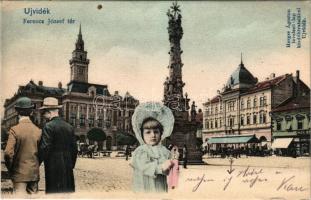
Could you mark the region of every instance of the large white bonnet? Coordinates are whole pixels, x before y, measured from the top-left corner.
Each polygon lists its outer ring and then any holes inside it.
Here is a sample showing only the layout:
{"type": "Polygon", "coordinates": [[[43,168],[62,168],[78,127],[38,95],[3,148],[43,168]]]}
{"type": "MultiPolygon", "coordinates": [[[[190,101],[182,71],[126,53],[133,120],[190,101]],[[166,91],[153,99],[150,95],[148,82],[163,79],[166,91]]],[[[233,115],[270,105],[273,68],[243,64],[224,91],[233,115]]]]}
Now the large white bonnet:
{"type": "Polygon", "coordinates": [[[173,130],[174,124],[174,117],[172,111],[167,107],[158,102],[148,102],[140,104],[136,107],[134,113],[132,117],[132,124],[135,135],[140,144],[144,144],[144,142],[141,135],[141,129],[143,121],[148,118],[153,118],[157,120],[163,127],[163,133],[161,137],[161,140],[165,139],[165,138],[170,136],[173,130]]]}

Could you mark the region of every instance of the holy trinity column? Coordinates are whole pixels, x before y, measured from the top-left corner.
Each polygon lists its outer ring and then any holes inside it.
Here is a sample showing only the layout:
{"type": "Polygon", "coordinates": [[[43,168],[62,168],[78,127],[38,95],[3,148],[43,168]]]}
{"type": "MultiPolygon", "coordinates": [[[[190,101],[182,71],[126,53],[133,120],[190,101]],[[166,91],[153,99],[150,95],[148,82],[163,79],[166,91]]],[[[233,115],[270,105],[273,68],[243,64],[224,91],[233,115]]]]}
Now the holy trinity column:
{"type": "Polygon", "coordinates": [[[182,70],[183,64],[181,58],[182,52],[180,42],[182,38],[183,34],[181,10],[176,1],[170,8],[167,13],[169,19],[168,26],[168,30],[170,46],[169,57],[169,75],[166,79],[164,83],[164,98],[163,103],[171,109],[174,115],[175,119],[174,129],[171,137],[169,142],[178,146],[181,151],[186,144],[188,151],[188,159],[189,163],[202,163],[202,153],[198,149],[196,145],[196,132],[198,127],[197,123],[192,115],[195,114],[195,107],[194,102],[191,111],[191,120],[189,114],[189,100],[187,93],[183,94],[183,88],[185,84],[182,79],[182,70]]]}

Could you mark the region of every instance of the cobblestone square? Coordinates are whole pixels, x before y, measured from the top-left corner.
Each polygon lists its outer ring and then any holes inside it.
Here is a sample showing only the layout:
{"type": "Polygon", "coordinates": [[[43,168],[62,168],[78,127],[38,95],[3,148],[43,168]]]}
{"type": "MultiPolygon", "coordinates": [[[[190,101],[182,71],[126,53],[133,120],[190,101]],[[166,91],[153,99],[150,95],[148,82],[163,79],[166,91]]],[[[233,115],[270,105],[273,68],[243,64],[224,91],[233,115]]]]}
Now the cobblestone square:
{"type": "MultiPolygon", "coordinates": [[[[292,200],[297,199],[301,200],[310,198],[310,163],[309,158],[261,157],[244,157],[233,160],[232,171],[230,174],[230,164],[229,159],[211,158],[204,159],[209,165],[189,165],[188,169],[184,169],[180,166],[179,186],[173,190],[171,188],[167,194],[136,194],[131,191],[132,169],[128,162],[123,158],[79,158],[76,165],[75,171],[76,193],[68,195],[58,195],[52,197],[68,198],[127,198],[131,199],[140,198],[150,198],[187,199],[191,198],[200,199],[287,199],[292,200]]],[[[44,196],[44,167],[41,165],[41,180],[39,185],[40,193],[32,197],[43,198],[52,196],[44,196]]],[[[13,187],[10,180],[2,181],[2,197],[9,198],[15,197],[11,194],[3,192],[6,188],[13,187]]]]}

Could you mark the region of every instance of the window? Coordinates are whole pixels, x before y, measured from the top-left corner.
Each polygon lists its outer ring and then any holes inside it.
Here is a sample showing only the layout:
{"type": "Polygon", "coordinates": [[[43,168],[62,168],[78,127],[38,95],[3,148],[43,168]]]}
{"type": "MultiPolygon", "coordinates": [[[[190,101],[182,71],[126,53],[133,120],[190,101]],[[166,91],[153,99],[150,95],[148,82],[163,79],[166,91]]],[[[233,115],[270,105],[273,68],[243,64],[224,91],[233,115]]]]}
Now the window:
{"type": "Polygon", "coordinates": [[[85,117],[86,116],[82,115],[80,117],[80,126],[83,126],[81,127],[85,126],[85,117]]]}
{"type": "Polygon", "coordinates": [[[209,122],[207,121],[205,121],[205,128],[208,129],[209,129],[209,122]]]}
{"type": "Polygon", "coordinates": [[[263,105],[266,106],[267,104],[267,100],[266,96],[264,96],[263,101],[263,105]]]}
{"type": "Polygon", "coordinates": [[[98,125],[97,123],[98,127],[102,127],[103,123],[103,119],[101,118],[98,119],[98,125]]]}
{"type": "Polygon", "coordinates": [[[78,73],[79,75],[83,75],[83,69],[79,68],[78,69],[78,73]]]}
{"type": "Polygon", "coordinates": [[[257,97],[255,97],[253,101],[253,107],[257,107],[257,97]]]}
{"type": "Polygon", "coordinates": [[[244,126],[244,117],[242,115],[241,120],[241,126],[244,126]]]}
{"type": "Polygon", "coordinates": [[[89,118],[88,122],[89,120],[89,127],[93,127],[94,125],[94,118],[92,117],[90,118],[89,118]]]}
{"type": "Polygon", "coordinates": [[[257,115],[258,114],[254,113],[253,118],[253,124],[257,124],[257,115]]]}
{"type": "Polygon", "coordinates": [[[266,123],[266,113],[263,113],[263,123],[266,123]]]}
{"type": "Polygon", "coordinates": [[[210,126],[212,130],[213,128],[213,121],[211,121],[210,126]]]}
{"type": "Polygon", "coordinates": [[[230,102],[228,104],[228,110],[230,111],[234,111],[234,101],[230,102]]]}
{"type": "Polygon", "coordinates": [[[247,100],[247,108],[248,110],[251,106],[251,101],[249,97],[247,100]]]}
{"type": "Polygon", "coordinates": [[[218,112],[218,106],[216,106],[215,109],[215,114],[219,113],[218,112]]]}
{"type": "Polygon", "coordinates": [[[221,128],[222,126],[222,120],[220,119],[219,127],[221,128]]]}
{"type": "Polygon", "coordinates": [[[219,121],[215,120],[215,128],[218,128],[218,122],[219,121]]]}
{"type": "Polygon", "coordinates": [[[241,109],[244,109],[244,100],[242,98],[241,103],[241,109]]]}
{"type": "Polygon", "coordinates": [[[247,118],[247,122],[246,122],[248,126],[250,123],[250,115],[248,115],[247,118]]]}
{"type": "Polygon", "coordinates": [[[297,122],[297,129],[299,130],[303,129],[303,122],[304,121],[300,120],[298,121],[297,122]]]}
{"type": "Polygon", "coordinates": [[[230,118],[229,121],[229,125],[230,127],[234,126],[234,118],[230,118]]]}
{"type": "Polygon", "coordinates": [[[260,97],[260,107],[263,107],[264,105],[264,97],[260,97]]]}
{"type": "Polygon", "coordinates": [[[262,123],[260,124],[265,123],[266,123],[266,113],[262,112],[259,114],[259,123],[262,123]]]}
{"type": "Polygon", "coordinates": [[[276,126],[278,132],[279,131],[280,131],[282,127],[281,124],[281,122],[277,122],[277,128],[276,126]]]}

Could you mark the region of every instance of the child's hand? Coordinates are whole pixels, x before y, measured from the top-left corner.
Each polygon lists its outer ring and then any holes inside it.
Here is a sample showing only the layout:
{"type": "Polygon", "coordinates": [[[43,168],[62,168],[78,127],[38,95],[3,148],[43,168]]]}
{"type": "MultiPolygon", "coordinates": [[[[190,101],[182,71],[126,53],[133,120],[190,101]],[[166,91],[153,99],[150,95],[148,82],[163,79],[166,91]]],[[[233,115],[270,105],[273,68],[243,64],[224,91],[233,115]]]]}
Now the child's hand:
{"type": "Polygon", "coordinates": [[[170,161],[172,160],[165,160],[167,161],[163,162],[162,167],[162,171],[168,171],[173,165],[174,164],[170,161]]]}

